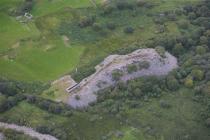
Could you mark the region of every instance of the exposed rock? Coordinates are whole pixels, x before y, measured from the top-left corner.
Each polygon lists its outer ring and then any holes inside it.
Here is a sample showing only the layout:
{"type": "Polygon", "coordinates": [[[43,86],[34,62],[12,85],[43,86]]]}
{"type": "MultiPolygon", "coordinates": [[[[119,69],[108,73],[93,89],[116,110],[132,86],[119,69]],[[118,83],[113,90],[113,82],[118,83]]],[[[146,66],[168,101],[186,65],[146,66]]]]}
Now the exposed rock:
{"type": "Polygon", "coordinates": [[[84,79],[78,84],[68,90],[71,94],[68,100],[68,104],[73,107],[76,108],[87,107],[90,103],[95,102],[97,98],[96,94],[98,90],[103,89],[112,85],[116,84],[116,82],[112,77],[112,72],[116,70],[120,70],[123,74],[119,80],[123,82],[140,77],[145,76],[158,76],[167,75],[169,72],[178,67],[176,58],[167,52],[164,52],[164,57],[160,56],[161,55],[155,51],[157,50],[153,49],[139,49],[127,55],[111,55],[106,58],[105,58],[103,62],[96,66],[96,72],[88,77],[84,79]],[[148,67],[143,69],[138,69],[137,71],[130,73],[127,72],[126,66],[132,64],[138,64],[141,62],[145,62],[146,60],[149,64],[150,65],[148,67]],[[76,100],[75,98],[76,94],[80,96],[80,100],[76,100]],[[106,83],[104,84],[100,84],[100,86],[99,87],[99,82],[106,83]]]}

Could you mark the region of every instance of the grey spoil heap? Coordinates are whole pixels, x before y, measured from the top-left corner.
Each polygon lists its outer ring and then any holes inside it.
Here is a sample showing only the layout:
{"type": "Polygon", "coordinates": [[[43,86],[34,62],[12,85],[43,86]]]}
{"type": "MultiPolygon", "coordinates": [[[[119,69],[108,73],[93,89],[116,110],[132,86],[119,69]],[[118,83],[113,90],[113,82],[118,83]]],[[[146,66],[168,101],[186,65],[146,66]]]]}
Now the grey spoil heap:
{"type": "Polygon", "coordinates": [[[157,53],[155,49],[140,49],[126,55],[111,55],[104,59],[105,60],[94,68],[96,68],[96,72],[88,77],[84,79],[79,83],[74,85],[71,87],[67,88],[67,90],[70,94],[70,96],[68,100],[68,104],[74,108],[81,108],[86,107],[91,103],[96,101],[97,99],[97,91],[105,88],[115,84],[115,80],[113,80],[112,76],[112,72],[115,70],[119,70],[123,72],[123,74],[120,79],[120,81],[126,82],[126,81],[140,77],[145,76],[160,76],[167,75],[169,72],[178,67],[176,57],[172,56],[170,53],[166,52],[164,57],[162,57],[157,53]],[[126,67],[131,64],[137,64],[142,62],[144,61],[148,62],[149,66],[148,68],[144,69],[140,69],[132,73],[128,73],[126,67]]]}

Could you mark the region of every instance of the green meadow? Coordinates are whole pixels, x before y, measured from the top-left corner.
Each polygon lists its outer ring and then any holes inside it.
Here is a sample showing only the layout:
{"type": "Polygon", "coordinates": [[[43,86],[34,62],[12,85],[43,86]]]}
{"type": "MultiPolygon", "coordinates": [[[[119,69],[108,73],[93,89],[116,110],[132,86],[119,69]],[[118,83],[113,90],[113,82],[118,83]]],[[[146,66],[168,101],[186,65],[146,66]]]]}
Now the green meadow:
{"type": "MultiPolygon", "coordinates": [[[[190,2],[192,3],[198,0],[191,0],[185,1],[179,0],[175,2],[173,1],[152,1],[156,6],[150,10],[143,8],[137,9],[137,14],[133,17],[129,15],[135,14],[128,10],[121,12],[122,13],[116,12],[109,16],[103,16],[97,13],[101,12],[100,8],[95,9],[94,5],[88,0],[55,0],[51,1],[45,0],[37,0],[34,5],[31,13],[34,17],[33,20],[27,23],[21,23],[15,19],[17,18],[9,14],[11,10],[16,8],[20,5],[22,1],[9,1],[3,0],[0,4],[0,66],[1,67],[0,72],[1,76],[10,79],[26,81],[43,81],[45,82],[57,79],[61,76],[70,72],[76,68],[84,64],[88,64],[97,59],[101,60],[105,57],[121,48],[127,48],[131,44],[135,44],[135,42],[143,42],[146,40],[155,36],[156,26],[150,17],[146,16],[146,14],[159,12],[163,10],[169,10],[190,2]],[[82,29],[77,26],[77,20],[82,17],[91,15],[91,14],[96,16],[96,23],[105,28],[99,34],[90,27],[86,29],[82,29]],[[127,35],[122,31],[126,26],[131,26],[135,28],[135,34],[127,35]],[[114,22],[117,26],[116,30],[110,31],[105,27],[108,22],[114,22]],[[68,36],[68,44],[65,43],[62,35],[68,36]]],[[[168,22],[167,25],[168,32],[179,33],[175,24],[168,22]]],[[[97,0],[96,3],[98,7],[100,7],[101,1],[97,0]]]]}

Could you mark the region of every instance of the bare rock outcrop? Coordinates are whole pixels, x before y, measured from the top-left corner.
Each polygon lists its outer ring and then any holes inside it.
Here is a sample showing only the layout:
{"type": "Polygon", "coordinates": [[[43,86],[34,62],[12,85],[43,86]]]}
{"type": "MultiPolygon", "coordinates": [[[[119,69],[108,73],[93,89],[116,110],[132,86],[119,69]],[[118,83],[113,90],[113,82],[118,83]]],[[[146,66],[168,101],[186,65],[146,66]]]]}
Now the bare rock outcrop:
{"type": "Polygon", "coordinates": [[[169,72],[178,67],[177,63],[177,59],[169,53],[167,52],[166,51],[164,57],[162,57],[157,53],[155,49],[139,49],[127,55],[111,55],[104,59],[105,60],[94,68],[96,68],[96,72],[88,77],[84,79],[78,84],[75,87],[68,91],[70,94],[70,96],[68,100],[68,104],[73,107],[75,108],[79,108],[88,106],[88,104],[96,101],[97,99],[97,94],[94,94],[99,90],[108,87],[115,84],[117,82],[113,79],[112,75],[113,71],[118,70],[122,72],[123,73],[121,77],[120,78],[121,81],[125,82],[132,79],[144,76],[158,76],[167,75],[169,72]],[[129,73],[127,69],[129,65],[137,65],[141,63],[142,62],[146,62],[149,64],[148,68],[140,69],[136,70],[135,72],[129,73]]]}

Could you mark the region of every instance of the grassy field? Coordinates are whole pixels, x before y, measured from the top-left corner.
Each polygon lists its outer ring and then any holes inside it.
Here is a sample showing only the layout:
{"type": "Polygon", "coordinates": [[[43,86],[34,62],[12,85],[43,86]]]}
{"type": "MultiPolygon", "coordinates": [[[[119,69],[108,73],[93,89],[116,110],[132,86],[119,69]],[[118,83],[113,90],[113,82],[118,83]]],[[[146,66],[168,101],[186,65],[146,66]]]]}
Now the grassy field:
{"type": "MultiPolygon", "coordinates": [[[[81,8],[90,7],[94,6],[91,2],[90,0],[55,0],[51,1],[47,0],[37,0],[37,1],[34,8],[33,9],[32,14],[36,16],[41,16],[46,15],[52,13],[56,13],[58,11],[62,10],[66,8],[81,8]]],[[[99,3],[101,2],[101,0],[97,0],[94,2],[99,3]]]]}
{"type": "MultiPolygon", "coordinates": [[[[190,2],[195,2],[198,0],[191,0],[183,1],[179,0],[175,1],[151,1],[157,5],[151,10],[139,9],[136,17],[131,16],[132,12],[126,10],[119,14],[118,12],[110,16],[106,16],[104,17],[97,14],[98,10],[94,10],[92,3],[88,0],[83,0],[79,1],[73,0],[67,0],[63,1],[59,0],[50,1],[46,0],[42,1],[38,0],[33,8],[32,13],[34,16],[34,20],[25,24],[18,22],[15,17],[9,16],[9,11],[21,4],[22,0],[16,1],[8,1],[2,0],[0,6],[0,24],[2,28],[0,30],[0,65],[1,69],[0,70],[1,76],[11,79],[29,81],[46,81],[53,80],[75,69],[79,65],[89,63],[99,58],[102,59],[112,52],[124,47],[129,47],[129,44],[137,42],[143,42],[151,37],[155,36],[156,26],[152,20],[146,14],[150,12],[159,12],[163,10],[169,10],[190,2]],[[101,36],[93,31],[90,26],[86,29],[81,29],[73,23],[75,14],[80,16],[84,16],[91,13],[96,15],[98,23],[104,27],[106,23],[111,21],[117,24],[117,27],[115,31],[110,31],[106,30],[107,36],[101,36]],[[71,33],[64,33],[68,38],[70,43],[67,46],[61,34],[56,31],[61,27],[66,31],[71,31],[71,33]],[[123,33],[123,29],[128,26],[131,26],[135,28],[135,32],[131,35],[127,35],[123,33]],[[87,12],[86,7],[90,7],[87,12]],[[65,22],[67,26],[62,26],[65,22]],[[124,21],[125,16],[128,20],[124,21]]],[[[178,32],[175,24],[169,22],[167,27],[169,32],[178,32]]],[[[101,2],[98,0],[97,3],[101,2]]]]}

